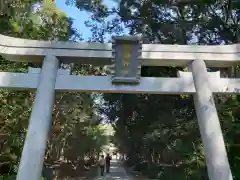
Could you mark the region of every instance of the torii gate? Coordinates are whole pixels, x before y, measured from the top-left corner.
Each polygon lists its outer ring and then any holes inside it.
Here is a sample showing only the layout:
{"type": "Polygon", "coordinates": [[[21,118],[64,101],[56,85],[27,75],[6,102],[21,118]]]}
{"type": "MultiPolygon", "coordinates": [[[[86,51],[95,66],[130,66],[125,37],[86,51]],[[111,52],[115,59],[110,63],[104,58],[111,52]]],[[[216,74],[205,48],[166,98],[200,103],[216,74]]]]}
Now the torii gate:
{"type": "Polygon", "coordinates": [[[37,90],[35,99],[23,150],[20,164],[17,176],[17,180],[39,180],[41,175],[48,134],[51,125],[55,91],[103,92],[106,93],[138,93],[161,94],[193,94],[201,135],[203,142],[209,178],[211,180],[232,180],[232,176],[228,160],[218,116],[213,97],[213,93],[218,94],[240,94],[240,79],[236,79],[220,78],[220,72],[208,73],[206,67],[230,67],[238,65],[240,61],[240,44],[232,45],[205,46],[193,45],[177,45],[141,44],[137,37],[114,37],[113,45],[109,44],[91,43],[56,42],[29,40],[21,39],[0,35],[0,54],[8,60],[17,61],[24,61],[36,63],[42,63],[42,68],[29,68],[29,73],[20,73],[0,72],[0,88],[5,88],[27,90],[37,90]],[[113,65],[113,72],[112,76],[78,76],[70,75],[70,70],[59,70],[60,61],[67,63],[78,63],[98,65],[113,65]],[[145,66],[189,66],[192,72],[179,72],[177,78],[140,77],[140,67],[145,66]]]}

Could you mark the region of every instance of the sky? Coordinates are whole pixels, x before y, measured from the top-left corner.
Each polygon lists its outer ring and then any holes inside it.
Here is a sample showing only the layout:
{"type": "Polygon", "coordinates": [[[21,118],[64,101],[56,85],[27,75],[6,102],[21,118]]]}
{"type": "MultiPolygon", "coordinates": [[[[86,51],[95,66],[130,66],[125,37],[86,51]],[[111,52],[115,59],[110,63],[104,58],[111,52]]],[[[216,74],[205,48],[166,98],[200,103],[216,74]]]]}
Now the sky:
{"type": "MultiPolygon", "coordinates": [[[[80,10],[73,6],[68,6],[65,4],[65,0],[57,0],[56,2],[57,8],[61,9],[64,12],[70,17],[74,19],[74,22],[73,27],[79,30],[80,34],[81,32],[85,41],[86,41],[91,37],[91,33],[89,29],[86,27],[84,23],[85,21],[90,19],[90,14],[84,11],[80,11],[80,10]]],[[[114,0],[103,0],[106,5],[110,8],[115,6],[116,8],[116,3],[114,3],[114,0]]],[[[96,99],[95,100],[95,104],[96,104],[100,105],[103,101],[102,97],[100,96],[96,99]]],[[[106,123],[107,121],[106,117],[101,115],[102,114],[96,114],[99,116],[104,119],[103,120],[102,123],[106,123]]],[[[125,32],[126,32],[127,35],[127,29],[125,32]]]]}
{"type": "MultiPolygon", "coordinates": [[[[73,6],[68,6],[65,4],[65,0],[56,0],[57,8],[61,9],[64,12],[70,17],[74,19],[74,22],[73,27],[79,30],[80,34],[81,32],[85,41],[86,40],[87,41],[90,36],[91,38],[91,33],[89,29],[87,27],[86,28],[84,23],[85,21],[90,19],[90,14],[84,11],[80,11],[80,10],[73,6]]],[[[110,8],[116,5],[113,0],[104,0],[104,4],[105,4],[110,8]]]]}

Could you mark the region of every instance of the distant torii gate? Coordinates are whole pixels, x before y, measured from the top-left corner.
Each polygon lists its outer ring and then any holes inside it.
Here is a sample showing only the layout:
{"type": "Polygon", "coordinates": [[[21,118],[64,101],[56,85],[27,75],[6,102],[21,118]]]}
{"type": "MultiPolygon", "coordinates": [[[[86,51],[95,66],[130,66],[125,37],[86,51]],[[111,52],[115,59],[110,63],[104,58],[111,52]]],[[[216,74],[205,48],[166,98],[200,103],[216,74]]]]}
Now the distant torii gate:
{"type": "Polygon", "coordinates": [[[17,176],[17,180],[39,180],[41,175],[48,134],[52,120],[52,112],[54,101],[55,91],[101,92],[106,93],[138,93],[161,94],[194,94],[194,99],[201,135],[203,141],[209,178],[211,180],[232,180],[232,176],[228,160],[218,116],[214,101],[213,94],[240,94],[240,79],[236,79],[220,78],[220,72],[208,73],[206,67],[230,67],[239,65],[240,59],[240,44],[232,45],[205,46],[193,45],[177,45],[141,44],[137,37],[114,37],[113,45],[109,44],[91,43],[56,42],[28,40],[9,37],[0,35],[0,54],[8,60],[15,61],[23,61],[37,63],[42,63],[42,68],[29,68],[29,73],[20,73],[0,72],[0,88],[4,88],[26,90],[37,90],[23,151],[17,176]],[[59,70],[60,61],[64,63],[71,63],[101,65],[113,65],[113,72],[112,76],[78,76],[70,75],[70,70],[59,70]],[[140,70],[141,66],[186,66],[190,67],[192,72],[179,72],[179,77],[173,78],[140,77],[140,70]]]}

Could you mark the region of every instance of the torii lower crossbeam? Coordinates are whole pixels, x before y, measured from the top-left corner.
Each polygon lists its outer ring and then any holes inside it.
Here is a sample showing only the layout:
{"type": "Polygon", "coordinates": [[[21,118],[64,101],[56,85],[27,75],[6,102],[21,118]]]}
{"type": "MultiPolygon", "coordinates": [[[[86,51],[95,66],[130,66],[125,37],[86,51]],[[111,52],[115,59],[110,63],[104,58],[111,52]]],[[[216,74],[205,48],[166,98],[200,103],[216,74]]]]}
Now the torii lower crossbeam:
{"type": "MultiPolygon", "coordinates": [[[[136,94],[136,93],[159,94],[193,94],[196,92],[192,76],[188,76],[179,78],[167,78],[145,77],[141,77],[139,85],[120,85],[112,84],[111,80],[111,76],[78,76],[62,74],[60,72],[64,70],[59,70],[59,73],[56,79],[55,90],[58,91],[65,91],[88,92],[115,93],[131,93],[136,94]]],[[[36,90],[40,79],[40,73],[18,73],[0,72],[0,88],[4,88],[20,90],[36,90]]],[[[240,79],[216,78],[209,78],[210,87],[213,93],[220,94],[240,94],[240,79]]]]}

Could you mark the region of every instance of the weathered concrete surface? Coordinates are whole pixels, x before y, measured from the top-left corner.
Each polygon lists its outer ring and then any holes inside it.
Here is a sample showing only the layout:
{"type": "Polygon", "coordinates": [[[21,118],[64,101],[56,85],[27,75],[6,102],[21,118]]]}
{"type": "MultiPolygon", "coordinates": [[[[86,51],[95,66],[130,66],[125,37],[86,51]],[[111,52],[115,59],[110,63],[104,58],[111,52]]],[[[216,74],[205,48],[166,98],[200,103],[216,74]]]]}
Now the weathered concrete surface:
{"type": "MultiPolygon", "coordinates": [[[[44,57],[51,52],[51,54],[56,56],[65,63],[75,62],[73,63],[81,63],[99,65],[111,64],[112,54],[112,49],[111,44],[91,43],[62,42],[27,40],[0,35],[0,54],[9,60],[16,61],[26,61],[38,63],[41,63],[44,57]]],[[[240,44],[230,45],[203,46],[199,45],[170,45],[148,44],[142,44],[142,55],[141,57],[143,66],[185,66],[193,60],[204,59],[208,67],[230,67],[239,64],[240,58],[240,44]]]]}
{"type": "MultiPolygon", "coordinates": [[[[181,78],[165,78],[145,77],[141,77],[139,85],[120,85],[112,84],[111,76],[81,76],[67,75],[71,73],[66,70],[58,71],[58,75],[56,80],[55,89],[57,91],[96,92],[113,93],[141,93],[164,94],[192,94],[196,92],[195,87],[193,81],[192,75],[181,73],[180,72],[181,78]]],[[[18,73],[0,72],[0,88],[6,88],[18,90],[35,90],[38,85],[40,76],[39,71],[35,71],[31,70],[30,73],[18,73]]],[[[209,79],[210,88],[213,93],[220,94],[240,94],[240,79],[210,78],[209,79]]]]}
{"type": "Polygon", "coordinates": [[[48,55],[44,60],[39,82],[31,115],[30,117],[28,129],[26,137],[19,167],[16,180],[39,180],[41,176],[44,158],[47,141],[49,133],[52,123],[52,113],[53,107],[55,100],[55,88],[54,90],[58,70],[59,66],[59,60],[54,56],[48,55]]]}
{"type": "Polygon", "coordinates": [[[207,167],[209,180],[233,180],[225,146],[222,132],[214,99],[212,92],[209,85],[209,79],[207,71],[206,66],[203,60],[201,61],[193,61],[191,68],[194,82],[196,90],[196,94],[194,96],[195,109],[197,114],[199,127],[203,143],[204,151],[207,167]]]}

